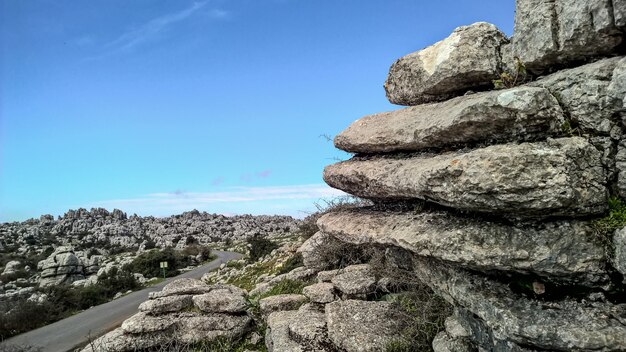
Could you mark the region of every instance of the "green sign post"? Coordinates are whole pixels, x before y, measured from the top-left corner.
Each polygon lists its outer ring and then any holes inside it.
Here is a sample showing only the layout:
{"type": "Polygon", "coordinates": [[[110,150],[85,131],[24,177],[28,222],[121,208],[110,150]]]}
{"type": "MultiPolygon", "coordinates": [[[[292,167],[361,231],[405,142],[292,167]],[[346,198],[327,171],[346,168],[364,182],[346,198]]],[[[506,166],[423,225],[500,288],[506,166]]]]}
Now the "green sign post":
{"type": "Polygon", "coordinates": [[[164,261],[165,262],[160,262],[160,268],[162,269],[163,275],[164,280],[166,277],[166,270],[168,267],[168,262],[164,261]]]}

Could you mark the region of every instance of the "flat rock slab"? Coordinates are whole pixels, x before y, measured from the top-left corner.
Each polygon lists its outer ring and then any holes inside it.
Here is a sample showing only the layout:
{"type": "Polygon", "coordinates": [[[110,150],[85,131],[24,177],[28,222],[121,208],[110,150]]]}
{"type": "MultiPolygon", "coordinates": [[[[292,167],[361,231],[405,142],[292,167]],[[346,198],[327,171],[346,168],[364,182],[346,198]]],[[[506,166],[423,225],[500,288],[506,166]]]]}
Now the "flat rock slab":
{"type": "Polygon", "coordinates": [[[538,87],[518,87],[512,89],[479,93],[456,98],[440,103],[426,104],[389,112],[366,116],[356,121],[348,128],[335,137],[334,142],[337,148],[354,153],[377,153],[401,151],[417,151],[430,148],[441,148],[490,141],[521,141],[539,137],[553,136],[561,133],[564,120],[563,112],[556,98],[546,89],[538,87]]]}
{"type": "Polygon", "coordinates": [[[178,322],[177,316],[173,315],[157,316],[157,317],[148,315],[141,311],[123,322],[121,327],[124,332],[131,334],[141,334],[159,332],[173,328],[178,322]]]}
{"type": "Polygon", "coordinates": [[[465,271],[425,259],[415,261],[415,269],[421,280],[428,285],[437,293],[456,306],[463,307],[475,315],[493,331],[493,337],[498,340],[510,341],[528,348],[565,351],[597,350],[606,351],[622,351],[626,345],[626,304],[615,304],[600,302],[582,303],[572,300],[550,301],[542,302],[514,293],[505,285],[465,271]]]}
{"type": "Polygon", "coordinates": [[[531,71],[540,72],[568,62],[577,62],[594,57],[607,55],[617,51],[624,38],[623,30],[625,6],[623,1],[611,0],[600,0],[596,1],[582,0],[555,0],[551,1],[537,0],[516,0],[515,26],[512,41],[512,55],[520,58],[531,71]]]}
{"type": "Polygon", "coordinates": [[[303,352],[305,351],[304,347],[292,339],[289,334],[289,324],[302,318],[301,313],[295,310],[289,311],[279,311],[270,314],[266,320],[267,326],[265,340],[266,346],[269,352],[303,352]]]}
{"type": "Polygon", "coordinates": [[[279,311],[293,310],[297,309],[307,301],[307,297],[303,295],[299,294],[279,294],[281,295],[270,296],[259,300],[260,309],[262,314],[265,316],[269,316],[271,313],[279,311]]]}
{"type": "Polygon", "coordinates": [[[593,229],[590,223],[581,221],[561,221],[519,226],[481,220],[474,217],[460,217],[444,211],[404,212],[380,212],[363,209],[338,211],[323,215],[318,221],[318,225],[321,230],[343,241],[356,244],[370,244],[400,247],[420,256],[434,258],[482,271],[496,270],[529,274],[536,274],[552,280],[596,286],[605,284],[609,279],[605,268],[608,261],[603,246],[590,240],[593,229]]]}
{"type": "Polygon", "coordinates": [[[178,279],[168,284],[159,292],[152,292],[148,295],[151,299],[154,298],[170,296],[175,295],[192,295],[206,293],[211,291],[213,288],[202,281],[197,279],[187,278],[181,278],[183,279],[178,279]]]}
{"type": "Polygon", "coordinates": [[[434,156],[417,156],[406,159],[383,158],[356,158],[325,167],[324,180],[330,186],[364,198],[387,200],[418,199],[431,201],[445,206],[468,211],[507,215],[516,217],[581,216],[600,214],[607,209],[607,196],[605,172],[602,165],[600,152],[582,137],[550,139],[545,142],[496,145],[465,152],[452,152],[434,156]]]}
{"type": "Polygon", "coordinates": [[[328,335],[333,344],[341,350],[348,352],[375,352],[384,351],[388,342],[400,337],[401,332],[407,325],[407,316],[390,303],[386,302],[373,301],[347,300],[345,301],[338,301],[327,304],[325,308],[328,331],[328,335]]]}
{"type": "Polygon", "coordinates": [[[179,324],[180,328],[176,338],[183,343],[196,343],[204,341],[211,341],[220,338],[225,338],[235,340],[235,341],[242,337],[249,329],[252,323],[252,318],[247,315],[234,315],[214,313],[214,314],[192,316],[180,319],[179,324]]]}
{"type": "Polygon", "coordinates": [[[497,78],[501,67],[500,52],[500,46],[508,42],[504,34],[491,24],[481,22],[467,26],[459,27],[447,38],[435,44],[420,51],[402,57],[391,66],[385,86],[388,99],[391,103],[401,105],[416,105],[429,102],[445,100],[462,94],[472,88],[488,86],[492,85],[492,80],[497,78]]]}
{"type": "Polygon", "coordinates": [[[150,299],[140,304],[138,309],[142,312],[146,312],[153,315],[156,315],[173,312],[177,312],[193,307],[192,295],[178,295],[176,296],[171,296],[159,297],[154,299],[150,299]]]}
{"type": "Polygon", "coordinates": [[[193,296],[193,304],[204,312],[215,313],[237,313],[244,312],[247,306],[247,303],[245,297],[242,292],[234,291],[228,288],[217,288],[207,293],[199,295],[193,296]]]}

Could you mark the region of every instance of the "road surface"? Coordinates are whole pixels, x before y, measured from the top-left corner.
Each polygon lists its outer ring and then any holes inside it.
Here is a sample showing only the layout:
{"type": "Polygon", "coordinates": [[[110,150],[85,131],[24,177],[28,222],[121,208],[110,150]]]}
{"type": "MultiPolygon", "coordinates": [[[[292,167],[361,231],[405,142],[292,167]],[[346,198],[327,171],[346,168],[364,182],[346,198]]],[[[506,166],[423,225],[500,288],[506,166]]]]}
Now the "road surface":
{"type": "Polygon", "coordinates": [[[132,293],[112,301],[89,309],[57,322],[11,338],[2,343],[8,345],[28,345],[41,348],[46,352],[66,352],[86,343],[90,337],[94,338],[100,336],[118,326],[125,320],[136,313],[139,304],[147,300],[149,292],[159,291],[168,283],[176,279],[185,278],[199,278],[205,273],[217,268],[223,263],[241,258],[241,254],[232,252],[218,251],[212,251],[218,258],[213,261],[182,274],[168,279],[156,285],[132,293]]]}

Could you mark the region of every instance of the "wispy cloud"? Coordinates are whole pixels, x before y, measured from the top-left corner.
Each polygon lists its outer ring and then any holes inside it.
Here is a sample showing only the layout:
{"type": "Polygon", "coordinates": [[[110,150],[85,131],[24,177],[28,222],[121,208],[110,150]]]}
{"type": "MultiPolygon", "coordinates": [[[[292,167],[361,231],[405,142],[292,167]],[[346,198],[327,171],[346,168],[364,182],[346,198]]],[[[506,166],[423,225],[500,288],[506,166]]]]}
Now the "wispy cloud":
{"type": "Polygon", "coordinates": [[[279,213],[295,215],[305,210],[304,206],[310,209],[316,200],[344,195],[345,193],[322,184],[308,184],[306,185],[255,187],[235,187],[219,192],[184,192],[180,191],[148,194],[137,198],[106,200],[93,203],[88,206],[92,207],[117,208],[132,213],[147,215],[168,215],[194,209],[205,210],[210,212],[227,213],[255,213],[259,214],[268,213],[279,213]]]}
{"type": "MultiPolygon", "coordinates": [[[[127,51],[158,36],[158,35],[177,23],[185,20],[203,8],[207,4],[207,0],[202,2],[196,2],[191,6],[183,10],[176,12],[167,14],[153,19],[141,25],[122,34],[118,38],[104,45],[104,49],[108,52],[120,52],[127,51]]],[[[212,10],[212,17],[223,17],[227,15],[227,12],[216,10],[212,10]]]]}

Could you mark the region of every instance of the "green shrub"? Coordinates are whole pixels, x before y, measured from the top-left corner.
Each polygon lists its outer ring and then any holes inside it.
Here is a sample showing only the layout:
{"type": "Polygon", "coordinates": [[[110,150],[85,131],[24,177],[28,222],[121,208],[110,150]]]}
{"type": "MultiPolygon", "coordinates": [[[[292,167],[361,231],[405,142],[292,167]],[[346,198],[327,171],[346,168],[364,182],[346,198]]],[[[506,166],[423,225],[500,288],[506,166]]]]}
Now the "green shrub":
{"type": "Polygon", "coordinates": [[[273,250],[278,248],[277,244],[265,238],[260,237],[259,235],[256,235],[247,239],[247,242],[250,246],[249,258],[250,262],[256,262],[261,258],[271,253],[273,250]]]}
{"type": "Polygon", "coordinates": [[[626,203],[618,197],[610,197],[608,203],[609,213],[604,217],[593,222],[594,232],[593,234],[594,240],[605,248],[609,256],[613,256],[614,251],[612,237],[615,231],[626,226],[626,203]]]}
{"type": "Polygon", "coordinates": [[[141,273],[147,278],[154,277],[161,277],[163,274],[159,264],[162,262],[168,262],[168,267],[165,273],[167,277],[175,276],[179,274],[179,269],[184,268],[192,264],[188,256],[183,252],[178,252],[169,247],[163,250],[158,250],[156,249],[145,252],[136,257],[130,265],[128,269],[132,272],[141,273]]]}

